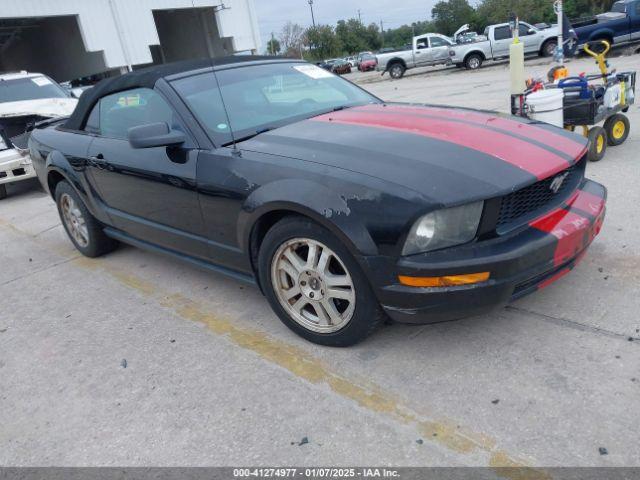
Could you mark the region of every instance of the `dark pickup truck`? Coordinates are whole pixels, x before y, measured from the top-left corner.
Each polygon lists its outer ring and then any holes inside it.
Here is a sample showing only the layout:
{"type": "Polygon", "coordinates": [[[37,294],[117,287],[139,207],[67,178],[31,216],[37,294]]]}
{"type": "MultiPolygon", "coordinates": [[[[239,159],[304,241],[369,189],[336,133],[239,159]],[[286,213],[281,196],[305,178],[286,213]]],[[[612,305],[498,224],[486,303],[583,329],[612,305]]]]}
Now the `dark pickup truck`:
{"type": "Polygon", "coordinates": [[[597,40],[606,40],[612,45],[621,45],[635,41],[640,41],[640,0],[621,0],[614,3],[610,12],[598,15],[590,19],[573,22],[573,27],[578,39],[578,46],[581,47],[587,42],[597,40]]]}

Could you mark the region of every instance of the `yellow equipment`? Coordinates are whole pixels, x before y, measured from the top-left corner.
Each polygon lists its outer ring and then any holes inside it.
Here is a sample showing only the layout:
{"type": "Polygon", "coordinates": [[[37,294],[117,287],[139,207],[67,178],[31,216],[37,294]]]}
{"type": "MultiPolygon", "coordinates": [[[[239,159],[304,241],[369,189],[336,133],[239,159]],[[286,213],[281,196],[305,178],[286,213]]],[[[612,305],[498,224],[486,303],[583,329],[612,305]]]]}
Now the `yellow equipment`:
{"type": "Polygon", "coordinates": [[[608,70],[608,63],[606,60],[606,55],[612,47],[609,42],[605,40],[600,40],[600,42],[604,47],[602,52],[595,52],[589,48],[590,44],[588,41],[584,46],[584,51],[595,59],[597,64],[599,67],[602,76],[605,81],[609,75],[608,70]]]}

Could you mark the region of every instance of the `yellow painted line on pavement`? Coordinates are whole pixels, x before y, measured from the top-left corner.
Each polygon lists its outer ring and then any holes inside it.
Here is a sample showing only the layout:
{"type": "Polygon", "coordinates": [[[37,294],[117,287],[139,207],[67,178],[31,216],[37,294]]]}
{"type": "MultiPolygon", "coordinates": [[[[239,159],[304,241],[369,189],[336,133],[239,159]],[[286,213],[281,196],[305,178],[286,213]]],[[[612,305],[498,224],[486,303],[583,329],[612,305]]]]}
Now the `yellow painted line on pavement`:
{"type": "MultiPolygon", "coordinates": [[[[546,472],[531,467],[525,462],[496,447],[497,443],[493,438],[464,428],[450,420],[425,420],[423,415],[417,412],[393,394],[370,382],[348,379],[302,349],[272,337],[262,332],[241,326],[231,320],[219,317],[209,312],[206,306],[183,295],[164,291],[160,287],[103,260],[79,257],[69,263],[89,271],[106,273],[123,286],[135,290],[142,296],[153,299],[182,318],[205,325],[210,331],[227,339],[232,343],[256,354],[268,362],[280,366],[299,378],[317,385],[324,384],[337,394],[354,402],[366,410],[387,416],[403,424],[416,427],[426,440],[459,454],[485,453],[488,457],[487,465],[494,468],[500,477],[518,480],[550,478],[546,472]]],[[[43,242],[0,219],[0,226],[8,226],[14,231],[28,236],[42,246],[43,242]]]]}

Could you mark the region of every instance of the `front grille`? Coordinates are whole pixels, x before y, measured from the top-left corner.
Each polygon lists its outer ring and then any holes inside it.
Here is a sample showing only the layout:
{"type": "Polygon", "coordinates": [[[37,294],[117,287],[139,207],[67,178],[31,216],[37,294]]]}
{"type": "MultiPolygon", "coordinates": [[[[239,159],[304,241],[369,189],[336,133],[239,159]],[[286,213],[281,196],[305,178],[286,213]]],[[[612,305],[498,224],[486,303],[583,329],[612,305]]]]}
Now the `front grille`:
{"type": "Polygon", "coordinates": [[[513,223],[524,220],[532,214],[564,200],[575,190],[584,175],[585,158],[578,162],[564,171],[507,195],[502,198],[496,228],[500,229],[513,223]],[[555,191],[550,188],[556,178],[563,173],[567,174],[559,189],[555,191]]]}

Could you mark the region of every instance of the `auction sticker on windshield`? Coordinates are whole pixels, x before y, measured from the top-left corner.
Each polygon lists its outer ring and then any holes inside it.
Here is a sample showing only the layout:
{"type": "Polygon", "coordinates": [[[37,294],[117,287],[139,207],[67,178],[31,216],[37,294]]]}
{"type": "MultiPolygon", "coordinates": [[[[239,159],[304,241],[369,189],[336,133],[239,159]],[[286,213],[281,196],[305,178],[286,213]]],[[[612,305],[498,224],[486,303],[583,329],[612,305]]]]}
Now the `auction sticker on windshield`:
{"type": "Polygon", "coordinates": [[[31,79],[33,83],[37,84],[36,85],[41,87],[47,85],[51,84],[51,81],[45,77],[35,77],[31,79]]]}
{"type": "Polygon", "coordinates": [[[293,68],[302,73],[314,79],[327,78],[334,77],[331,73],[321,68],[314,65],[297,65],[293,67],[293,68]]]}

